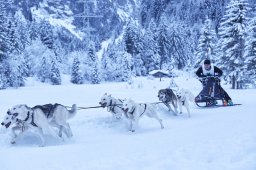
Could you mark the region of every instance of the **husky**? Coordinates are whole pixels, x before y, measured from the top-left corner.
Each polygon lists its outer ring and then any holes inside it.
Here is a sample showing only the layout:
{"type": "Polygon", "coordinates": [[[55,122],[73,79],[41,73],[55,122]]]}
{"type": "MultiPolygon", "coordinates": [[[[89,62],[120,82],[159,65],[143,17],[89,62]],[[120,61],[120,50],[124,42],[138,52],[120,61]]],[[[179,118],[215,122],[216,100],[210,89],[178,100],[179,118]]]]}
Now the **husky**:
{"type": "Polygon", "coordinates": [[[195,98],[191,91],[181,88],[183,89],[178,89],[176,92],[177,99],[180,112],[181,114],[182,112],[182,107],[183,105],[186,109],[188,113],[189,118],[190,117],[190,113],[189,102],[194,102],[194,98],[195,98]]]}
{"type": "Polygon", "coordinates": [[[133,132],[135,132],[135,128],[137,127],[139,119],[144,115],[146,114],[149,117],[157,119],[160,124],[162,129],[164,128],[163,123],[162,125],[162,120],[158,117],[157,113],[155,110],[153,105],[148,103],[136,103],[132,100],[131,99],[128,99],[124,100],[122,108],[125,113],[126,114],[130,124],[129,130],[133,132]]]}
{"type": "Polygon", "coordinates": [[[71,118],[72,118],[76,115],[77,109],[76,104],[73,104],[71,108],[71,110],[69,110],[64,106],[60,104],[56,103],[54,104],[38,105],[33,107],[32,109],[37,109],[35,108],[41,109],[43,113],[44,113],[51,125],[57,127],[59,130],[59,137],[62,137],[63,131],[69,139],[71,137],[73,136],[69,123],[66,121],[71,118]]]}
{"type": "Polygon", "coordinates": [[[158,97],[161,102],[162,102],[168,107],[169,111],[172,111],[172,113],[176,116],[178,112],[177,109],[178,105],[177,107],[177,98],[172,89],[167,88],[165,89],[160,89],[158,92],[158,97]],[[175,111],[173,111],[171,107],[169,103],[171,103],[175,111]]]}
{"type": "Polygon", "coordinates": [[[44,135],[50,135],[54,137],[59,138],[58,136],[52,128],[49,123],[46,116],[45,115],[42,111],[41,109],[36,108],[32,110],[31,108],[24,104],[20,104],[22,105],[17,105],[8,110],[4,122],[0,123],[3,125],[7,128],[12,124],[14,124],[14,126],[12,129],[13,133],[13,137],[11,141],[14,144],[16,140],[17,134],[14,132],[20,128],[23,129],[30,129],[34,132],[39,136],[41,140],[41,145],[39,146],[45,146],[45,142],[44,135]]]}
{"type": "Polygon", "coordinates": [[[6,129],[10,127],[11,126],[12,126],[11,128],[12,132],[11,137],[12,135],[11,143],[13,144],[15,143],[15,139],[23,132],[26,130],[27,130],[27,126],[25,126],[25,124],[20,121],[16,119],[17,114],[13,114],[13,115],[8,112],[7,113],[4,118],[3,122],[1,124],[3,127],[4,125],[6,129]]]}
{"type": "Polygon", "coordinates": [[[4,120],[1,124],[7,128],[13,123],[12,132],[12,138],[11,143],[14,144],[17,137],[23,132],[28,129],[35,130],[43,143],[39,146],[44,146],[45,144],[44,136],[42,135],[48,134],[52,136],[56,137],[60,139],[62,138],[62,134],[63,130],[66,133],[67,137],[71,137],[72,133],[69,124],[67,123],[67,119],[73,117],[76,112],[76,105],[73,105],[71,110],[68,110],[63,106],[59,104],[54,104],[38,105],[31,108],[24,104],[22,105],[17,105],[12,108],[8,110],[4,120]],[[59,128],[59,133],[58,135],[53,131],[52,126],[59,128]]]}
{"type": "Polygon", "coordinates": [[[107,110],[111,113],[113,118],[117,119],[121,119],[122,115],[125,114],[123,110],[122,109],[123,100],[119,99],[117,99],[106,93],[102,96],[102,97],[99,103],[103,108],[107,107],[107,110]]]}

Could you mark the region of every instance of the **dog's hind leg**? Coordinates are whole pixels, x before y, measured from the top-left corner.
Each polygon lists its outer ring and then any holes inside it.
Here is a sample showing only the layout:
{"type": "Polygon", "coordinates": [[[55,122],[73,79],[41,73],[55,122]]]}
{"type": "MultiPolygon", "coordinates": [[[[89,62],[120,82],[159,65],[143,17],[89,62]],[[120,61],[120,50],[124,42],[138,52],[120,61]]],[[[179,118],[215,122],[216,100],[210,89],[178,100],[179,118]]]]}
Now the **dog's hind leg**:
{"type": "Polygon", "coordinates": [[[159,124],[160,122],[161,129],[164,129],[164,127],[162,123],[162,119],[160,119],[157,115],[156,113],[153,117],[158,120],[159,124]]]}
{"type": "Polygon", "coordinates": [[[74,135],[73,134],[71,130],[70,126],[67,122],[66,124],[62,126],[63,129],[67,137],[70,138],[74,135]]]}
{"type": "Polygon", "coordinates": [[[180,114],[182,114],[182,102],[178,102],[178,105],[180,110],[180,114]]]}

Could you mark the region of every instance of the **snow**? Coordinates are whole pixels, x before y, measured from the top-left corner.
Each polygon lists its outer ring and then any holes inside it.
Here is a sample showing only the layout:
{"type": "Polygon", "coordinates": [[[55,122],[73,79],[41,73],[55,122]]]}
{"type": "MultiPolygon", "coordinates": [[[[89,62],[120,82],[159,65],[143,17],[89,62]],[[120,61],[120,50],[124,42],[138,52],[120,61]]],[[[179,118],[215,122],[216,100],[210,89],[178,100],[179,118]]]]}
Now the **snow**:
{"type": "Polygon", "coordinates": [[[42,3],[40,3],[40,7],[42,8],[33,7],[31,8],[31,12],[35,19],[36,20],[48,20],[51,25],[59,27],[63,27],[70,31],[70,32],[78,38],[82,40],[84,38],[82,38],[83,36],[81,32],[76,30],[76,26],[73,25],[73,23],[74,17],[71,16],[72,12],[67,6],[64,6],[65,8],[64,12],[63,10],[56,9],[53,7],[49,7],[47,2],[46,1],[42,3]],[[59,14],[50,14],[43,8],[47,8],[47,7],[51,8],[51,9],[57,13],[59,14]],[[60,11],[64,13],[65,14],[61,14],[60,11]],[[60,12],[57,12],[58,11],[60,12]]]}
{"type": "MultiPolygon", "coordinates": [[[[205,109],[199,108],[191,103],[191,119],[186,112],[178,116],[174,116],[167,111],[164,105],[159,104],[157,108],[158,114],[162,118],[165,128],[161,129],[157,121],[143,116],[135,133],[128,132],[125,120],[115,121],[105,108],[79,110],[76,116],[69,122],[74,135],[71,139],[67,139],[63,142],[48,136],[45,147],[38,147],[39,138],[28,132],[19,137],[16,144],[10,144],[10,130],[0,127],[0,170],[28,170],[32,169],[39,170],[112,170],[118,169],[127,170],[247,170],[256,170],[256,123],[255,104],[256,90],[232,90],[225,86],[224,87],[233,99],[234,103],[243,103],[239,106],[205,109]]],[[[45,85],[35,82],[31,78],[27,82],[27,87],[16,89],[0,90],[1,102],[0,120],[2,120],[7,110],[17,104],[26,104],[30,106],[56,102],[70,107],[74,102],[81,107],[98,106],[101,96],[106,92],[117,98],[131,98],[139,102],[158,102],[157,94],[158,90],[169,86],[170,79],[164,78],[160,83],[159,79],[135,78],[133,84],[121,83],[107,83],[95,85],[88,84],[80,85],[69,84],[65,76],[65,85],[55,86],[45,85]]],[[[201,89],[200,83],[188,74],[175,78],[176,84],[180,87],[190,89],[196,95],[201,89]]]]}
{"type": "Polygon", "coordinates": [[[167,70],[153,70],[148,73],[151,75],[152,75],[158,72],[163,73],[168,75],[169,74],[171,73],[167,70]]]}

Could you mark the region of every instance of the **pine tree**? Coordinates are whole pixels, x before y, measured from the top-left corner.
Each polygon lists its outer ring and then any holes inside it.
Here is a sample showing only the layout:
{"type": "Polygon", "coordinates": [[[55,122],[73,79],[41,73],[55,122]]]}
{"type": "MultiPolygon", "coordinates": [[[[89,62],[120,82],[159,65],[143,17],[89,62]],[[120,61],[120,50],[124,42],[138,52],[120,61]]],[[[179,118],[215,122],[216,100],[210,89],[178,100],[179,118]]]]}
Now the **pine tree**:
{"type": "Polygon", "coordinates": [[[196,53],[197,59],[197,60],[195,63],[195,67],[198,67],[203,60],[205,59],[209,59],[213,61],[215,61],[216,54],[217,38],[216,34],[212,26],[212,23],[210,19],[206,19],[206,20],[202,28],[201,33],[198,44],[196,53]]]}
{"type": "Polygon", "coordinates": [[[61,79],[60,72],[58,68],[55,60],[52,60],[51,63],[51,69],[50,76],[49,78],[52,84],[55,85],[60,85],[61,83],[61,79]]]}
{"type": "Polygon", "coordinates": [[[8,61],[8,65],[11,66],[10,69],[8,78],[9,86],[10,87],[20,87],[25,85],[24,70],[22,64],[23,57],[22,55],[12,54],[14,55],[10,55],[10,59],[8,61]]]}
{"type": "Polygon", "coordinates": [[[45,82],[47,82],[50,76],[50,70],[48,60],[47,61],[46,56],[43,56],[41,61],[40,62],[40,67],[38,66],[40,68],[36,68],[38,69],[37,73],[37,77],[38,77],[40,81],[44,83],[45,82]]]}
{"type": "Polygon", "coordinates": [[[41,25],[40,26],[40,38],[44,45],[45,44],[48,48],[53,50],[54,48],[54,40],[55,42],[54,38],[53,29],[51,25],[46,21],[42,21],[41,25]]]}
{"type": "Polygon", "coordinates": [[[245,60],[245,64],[246,64],[243,70],[243,75],[246,80],[246,82],[248,82],[253,85],[256,86],[256,12],[254,12],[253,15],[248,24],[246,31],[248,33],[246,38],[245,45],[246,46],[244,56],[245,60]]]}
{"type": "Polygon", "coordinates": [[[149,72],[160,68],[160,59],[158,43],[157,44],[158,37],[156,33],[157,31],[157,27],[154,21],[152,20],[149,24],[149,26],[145,33],[143,37],[144,46],[142,54],[142,59],[145,67],[148,73],[149,72]]]}
{"type": "Polygon", "coordinates": [[[92,42],[91,41],[89,46],[88,53],[88,57],[91,62],[91,65],[90,63],[92,70],[91,69],[90,79],[91,83],[95,84],[99,84],[100,80],[100,74],[98,64],[98,59],[95,52],[95,44],[92,42]]]}
{"type": "Polygon", "coordinates": [[[7,49],[9,48],[7,48],[9,44],[8,45],[9,41],[7,35],[8,30],[7,19],[6,9],[5,5],[5,1],[1,0],[0,1],[0,61],[3,61],[7,56],[7,51],[8,53],[7,49]]]}
{"type": "MultiPolygon", "coordinates": [[[[246,0],[231,0],[229,4],[227,5],[226,10],[220,25],[220,29],[219,33],[221,40],[222,49],[224,53],[222,57],[220,58],[219,65],[221,66],[228,76],[235,76],[237,81],[239,81],[242,79],[241,72],[242,67],[243,69],[245,59],[243,58],[244,54],[245,44],[245,31],[246,19],[247,21],[246,15],[248,8],[248,4],[246,0]]],[[[234,89],[234,84],[233,87],[234,89]]]]}
{"type": "Polygon", "coordinates": [[[102,64],[103,76],[105,81],[115,81],[119,82],[131,80],[130,79],[132,75],[131,68],[131,55],[125,51],[125,46],[123,42],[121,42],[117,44],[111,44],[108,49],[104,54],[102,60],[102,64]]]}
{"type": "Polygon", "coordinates": [[[192,54],[191,47],[193,43],[188,33],[189,32],[187,26],[183,24],[179,23],[176,23],[169,25],[168,37],[169,45],[168,56],[169,70],[175,68],[179,69],[183,69],[185,66],[190,65],[190,57],[188,56],[193,56],[192,54]]]}
{"type": "Polygon", "coordinates": [[[80,67],[80,62],[77,56],[75,56],[72,67],[71,80],[72,83],[77,84],[83,84],[83,80],[82,73],[80,68],[81,66],[80,67]]]}

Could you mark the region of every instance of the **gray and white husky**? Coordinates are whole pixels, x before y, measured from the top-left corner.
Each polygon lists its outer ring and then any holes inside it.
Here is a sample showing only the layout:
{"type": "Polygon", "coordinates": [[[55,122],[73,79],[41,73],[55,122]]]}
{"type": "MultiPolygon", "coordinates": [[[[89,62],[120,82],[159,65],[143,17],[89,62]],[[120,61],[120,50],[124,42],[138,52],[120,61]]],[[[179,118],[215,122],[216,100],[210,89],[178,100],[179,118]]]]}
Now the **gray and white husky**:
{"type": "Polygon", "coordinates": [[[172,111],[174,115],[177,115],[178,112],[177,107],[178,109],[177,103],[177,101],[178,103],[177,98],[172,89],[167,88],[165,89],[160,89],[158,92],[158,97],[161,102],[162,102],[168,107],[169,111],[172,111]],[[172,109],[170,105],[170,103],[171,103],[174,109],[174,112],[172,109]]]}
{"type": "Polygon", "coordinates": [[[57,104],[38,105],[32,108],[31,108],[24,104],[20,104],[22,105],[17,105],[8,110],[3,122],[0,124],[8,128],[12,124],[12,138],[11,143],[15,143],[17,136],[23,132],[24,130],[31,129],[39,136],[42,142],[41,147],[45,145],[44,135],[50,135],[58,138],[62,137],[62,132],[66,133],[67,137],[71,137],[72,133],[69,124],[67,123],[67,119],[73,117],[76,112],[76,105],[73,105],[71,110],[67,110],[65,106],[57,104]],[[58,135],[52,128],[52,126],[58,127],[59,131],[58,135]]]}

